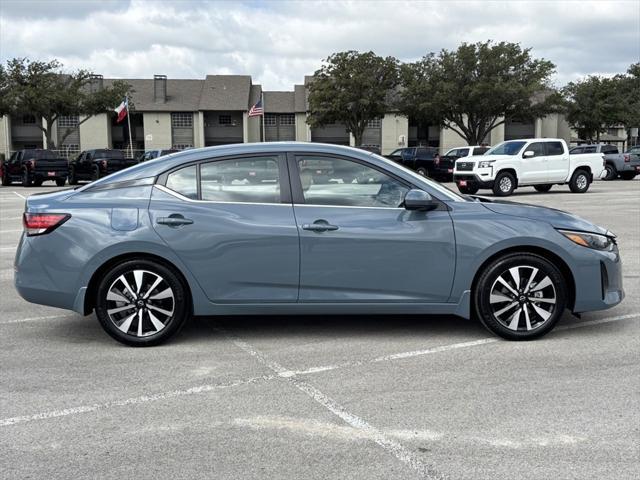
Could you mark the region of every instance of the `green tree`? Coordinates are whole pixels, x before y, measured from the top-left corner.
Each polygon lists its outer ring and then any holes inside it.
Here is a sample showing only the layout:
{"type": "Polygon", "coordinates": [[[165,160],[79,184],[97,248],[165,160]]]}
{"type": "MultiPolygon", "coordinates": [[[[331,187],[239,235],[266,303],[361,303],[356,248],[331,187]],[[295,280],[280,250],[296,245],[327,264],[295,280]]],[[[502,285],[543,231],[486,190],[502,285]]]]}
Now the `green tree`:
{"type": "Polygon", "coordinates": [[[414,63],[406,64],[401,68],[401,85],[398,106],[402,112],[422,124],[435,124],[444,126],[454,131],[472,145],[481,144],[491,131],[505,122],[505,118],[517,119],[521,121],[530,120],[552,113],[558,109],[560,97],[550,87],[550,78],[556,66],[548,60],[532,58],[530,50],[521,48],[519,44],[505,42],[495,43],[488,41],[474,44],[463,43],[454,51],[442,50],[438,55],[431,53],[414,63]]]}
{"type": "Polygon", "coordinates": [[[582,80],[569,83],[563,90],[566,101],[566,113],[568,124],[577,131],[580,139],[599,142],[601,133],[605,132],[608,127],[624,123],[627,108],[625,99],[621,92],[621,78],[608,78],[597,76],[590,76],[582,80]]]}
{"type": "Polygon", "coordinates": [[[622,116],[622,124],[626,127],[629,139],[631,133],[629,129],[640,127],[640,62],[632,65],[628,68],[626,75],[620,75],[616,76],[618,92],[621,99],[623,109],[622,116]]]}
{"type": "Polygon", "coordinates": [[[326,59],[326,63],[315,73],[309,85],[309,116],[307,121],[312,128],[334,123],[342,123],[354,137],[356,145],[361,145],[364,131],[368,121],[383,117],[390,107],[388,94],[398,85],[398,60],[392,57],[383,58],[372,52],[361,53],[356,51],[347,51],[333,54],[326,59]]]}
{"type": "MultiPolygon", "coordinates": [[[[94,75],[85,69],[70,73],[63,72],[61,64],[55,60],[46,62],[17,58],[7,61],[6,67],[0,65],[0,115],[17,115],[28,113],[44,120],[44,124],[38,126],[44,133],[47,148],[56,149],[53,133],[56,120],[61,116],[72,115],[82,116],[79,123],[83,123],[93,116],[111,110],[118,105],[131,88],[125,81],[114,81],[110,86],[101,88],[92,88],[91,83],[94,75]]],[[[67,128],[57,140],[61,143],[75,129],[67,128]]]]}

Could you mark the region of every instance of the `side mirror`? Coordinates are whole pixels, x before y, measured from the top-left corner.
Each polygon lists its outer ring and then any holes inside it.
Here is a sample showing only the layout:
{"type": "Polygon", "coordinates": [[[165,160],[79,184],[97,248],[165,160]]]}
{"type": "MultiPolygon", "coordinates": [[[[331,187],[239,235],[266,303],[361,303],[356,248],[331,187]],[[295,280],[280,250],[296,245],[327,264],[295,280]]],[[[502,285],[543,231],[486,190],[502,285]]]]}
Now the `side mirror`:
{"type": "Polygon", "coordinates": [[[406,193],[404,200],[404,206],[406,210],[430,211],[436,209],[439,205],[437,201],[434,200],[430,194],[422,190],[416,189],[411,189],[406,193]]]}
{"type": "Polygon", "coordinates": [[[523,153],[523,158],[530,158],[535,156],[535,153],[533,151],[529,150],[523,153]]]}

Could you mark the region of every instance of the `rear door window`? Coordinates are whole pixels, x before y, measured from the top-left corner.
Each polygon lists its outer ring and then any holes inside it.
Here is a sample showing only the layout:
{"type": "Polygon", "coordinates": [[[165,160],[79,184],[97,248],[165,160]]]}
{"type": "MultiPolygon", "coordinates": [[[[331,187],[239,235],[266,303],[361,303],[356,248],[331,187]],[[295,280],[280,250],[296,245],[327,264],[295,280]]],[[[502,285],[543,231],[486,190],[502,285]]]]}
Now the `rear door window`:
{"type": "Polygon", "coordinates": [[[553,156],[562,155],[564,154],[564,150],[563,146],[561,142],[545,142],[546,146],[546,155],[549,156],[553,156]]]}

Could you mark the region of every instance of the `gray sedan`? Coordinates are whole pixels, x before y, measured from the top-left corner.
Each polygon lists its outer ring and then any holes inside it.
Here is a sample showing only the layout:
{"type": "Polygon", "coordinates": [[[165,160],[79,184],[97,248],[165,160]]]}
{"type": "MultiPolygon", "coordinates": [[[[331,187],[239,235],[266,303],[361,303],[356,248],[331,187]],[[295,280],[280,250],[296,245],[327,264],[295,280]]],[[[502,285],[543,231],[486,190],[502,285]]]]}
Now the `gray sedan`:
{"type": "Polygon", "coordinates": [[[155,345],[174,335],[191,315],[282,314],[449,314],[478,319],[496,335],[515,340],[533,339],[550,331],[567,308],[575,313],[610,308],[624,299],[620,260],[614,235],[605,229],[562,211],[459,195],[376,154],[352,148],[310,143],[268,143],[221,146],[182,152],[145,162],[77,189],[28,197],[24,217],[25,230],[15,257],[15,286],[22,297],[31,302],[73,310],[86,315],[93,311],[108,335],[133,347],[155,345]]]}

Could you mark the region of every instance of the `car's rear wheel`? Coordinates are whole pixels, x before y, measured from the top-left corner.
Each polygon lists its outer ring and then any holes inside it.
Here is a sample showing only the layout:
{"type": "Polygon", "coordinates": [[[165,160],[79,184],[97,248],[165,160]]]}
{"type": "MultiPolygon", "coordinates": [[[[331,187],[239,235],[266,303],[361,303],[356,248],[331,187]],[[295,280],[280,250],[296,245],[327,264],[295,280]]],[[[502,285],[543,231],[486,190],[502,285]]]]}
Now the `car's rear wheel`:
{"type": "Polygon", "coordinates": [[[27,187],[31,186],[32,182],[31,176],[29,174],[28,170],[24,169],[22,175],[22,185],[23,187],[27,187]]]}
{"type": "Polygon", "coordinates": [[[11,184],[11,180],[10,176],[3,171],[2,173],[1,184],[3,186],[10,186],[11,184]]]}
{"type": "Polygon", "coordinates": [[[514,253],[497,259],[488,265],[478,280],[474,293],[475,310],[482,324],[492,332],[504,338],[512,340],[527,340],[537,338],[551,331],[564,312],[567,301],[567,291],[564,277],[555,265],[543,257],[534,254],[514,253]]]}
{"type": "Polygon", "coordinates": [[[94,181],[98,180],[101,178],[100,171],[99,167],[95,166],[92,171],[91,180],[94,181]]]}
{"type": "Polygon", "coordinates": [[[500,172],[496,178],[494,183],[493,190],[494,195],[499,196],[510,196],[516,188],[516,181],[514,176],[509,172],[500,172]]]}
{"type": "Polygon", "coordinates": [[[39,187],[42,186],[43,182],[43,180],[39,179],[40,180],[35,180],[34,179],[33,184],[35,187],[39,187]]]}
{"type": "Polygon", "coordinates": [[[72,185],[77,185],[78,183],[75,167],[71,167],[69,171],[69,178],[68,176],[69,184],[72,185]]]}
{"type": "Polygon", "coordinates": [[[603,179],[608,181],[616,179],[618,175],[617,171],[614,165],[608,162],[605,166],[605,171],[606,173],[603,179]]]}
{"type": "Polygon", "coordinates": [[[175,272],[163,265],[146,259],[126,261],[113,267],[102,279],[97,289],[96,308],[96,315],[105,331],[116,340],[129,346],[152,346],[162,343],[177,333],[187,320],[190,310],[187,306],[186,288],[175,272]]]}
{"type": "Polygon", "coordinates": [[[572,176],[569,183],[570,191],[573,193],[584,193],[588,191],[590,184],[590,180],[589,175],[586,171],[582,170],[576,170],[572,176]]]}
{"type": "Polygon", "coordinates": [[[636,172],[624,172],[622,173],[621,174],[621,178],[624,180],[632,180],[637,176],[636,172]]]}
{"type": "Polygon", "coordinates": [[[534,185],[534,189],[539,192],[543,193],[548,192],[551,190],[552,186],[551,184],[542,184],[540,185],[534,185]]]}
{"type": "Polygon", "coordinates": [[[479,189],[479,187],[475,185],[470,185],[468,184],[465,186],[458,184],[458,190],[463,194],[473,195],[477,193],[479,189]]]}
{"type": "Polygon", "coordinates": [[[59,187],[61,187],[65,185],[66,181],[66,179],[62,178],[64,179],[56,179],[56,185],[59,187]]]}

